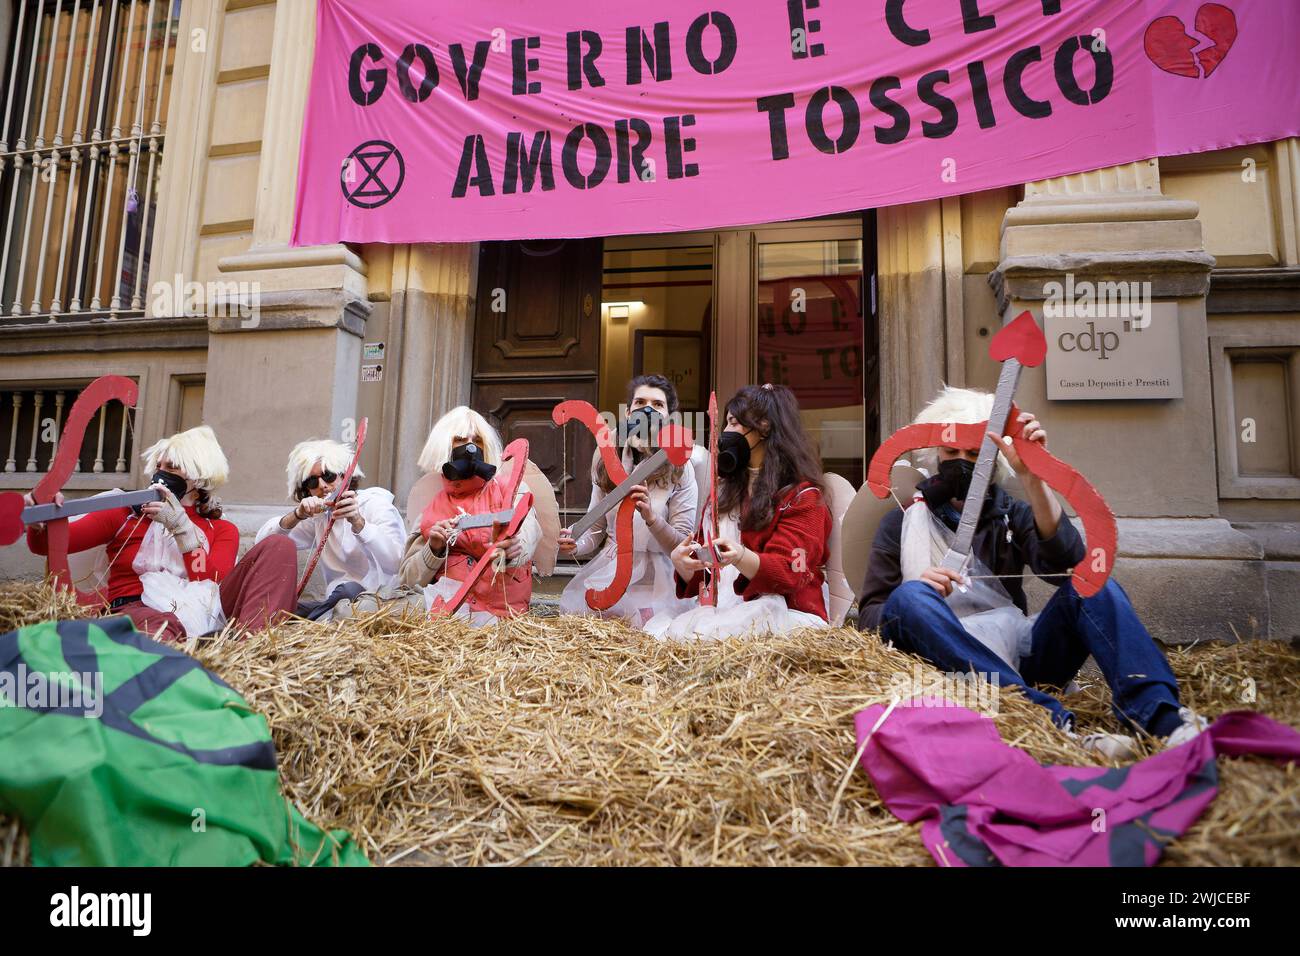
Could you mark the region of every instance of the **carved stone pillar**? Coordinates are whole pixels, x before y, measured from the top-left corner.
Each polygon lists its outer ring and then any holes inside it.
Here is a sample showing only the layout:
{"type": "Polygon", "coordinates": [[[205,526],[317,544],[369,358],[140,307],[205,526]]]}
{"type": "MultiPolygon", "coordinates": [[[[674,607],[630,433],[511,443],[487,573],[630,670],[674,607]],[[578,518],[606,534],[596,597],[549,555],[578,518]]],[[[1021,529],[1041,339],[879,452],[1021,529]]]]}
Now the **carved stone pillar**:
{"type": "Polygon", "coordinates": [[[1176,305],[1183,390],[1181,399],[1048,401],[1046,366],[1024,372],[1017,395],[1018,405],[1037,414],[1046,427],[1052,452],[1081,471],[1102,493],[1119,519],[1120,540],[1115,573],[1155,637],[1174,642],[1267,634],[1269,611],[1260,546],[1218,516],[1216,457],[1205,303],[1214,259],[1204,251],[1196,203],[1162,195],[1157,159],[1028,183],[1023,201],[1008,211],[1003,224],[999,265],[990,276],[1004,320],[1028,308],[1041,320],[1049,282],[1147,282],[1153,302],[1176,305]]]}
{"type": "Polygon", "coordinates": [[[416,462],[432,424],[452,407],[470,402],[473,365],[473,329],[479,246],[474,243],[393,246],[387,337],[395,352],[388,355],[388,369],[394,373],[386,383],[383,412],[382,472],[402,507],[408,491],[421,474],[416,462]]]}
{"type": "Polygon", "coordinates": [[[878,266],[881,305],[880,354],[881,435],[886,435],[910,421],[947,377],[947,342],[942,215],[940,200],[881,208],[878,212],[879,261],[878,266]]]}
{"type": "Polygon", "coordinates": [[[1118,514],[1140,516],[1216,515],[1218,511],[1210,375],[1206,342],[1205,298],[1214,261],[1203,249],[1196,203],[1161,195],[1158,164],[1155,159],[1026,184],[1025,199],[1007,212],[1002,229],[1000,262],[990,278],[1005,320],[1028,308],[1040,319],[1053,282],[1146,282],[1153,300],[1177,303],[1184,392],[1182,399],[1070,401],[1047,402],[1045,368],[1025,371],[1016,399],[1021,406],[1038,412],[1052,434],[1052,448],[1106,488],[1108,499],[1118,514]]]}
{"type": "Polygon", "coordinates": [[[366,293],[366,267],[358,255],[342,244],[307,247],[290,247],[298,171],[299,149],[315,39],[316,0],[280,0],[276,11],[252,244],[248,251],[218,261],[225,281],[239,284],[240,292],[229,292],[245,309],[212,309],[204,416],[222,438],[231,463],[230,501],[255,503],[283,501],[283,462],[294,442],[311,437],[342,437],[356,414],[361,342],[370,308],[366,293]]]}

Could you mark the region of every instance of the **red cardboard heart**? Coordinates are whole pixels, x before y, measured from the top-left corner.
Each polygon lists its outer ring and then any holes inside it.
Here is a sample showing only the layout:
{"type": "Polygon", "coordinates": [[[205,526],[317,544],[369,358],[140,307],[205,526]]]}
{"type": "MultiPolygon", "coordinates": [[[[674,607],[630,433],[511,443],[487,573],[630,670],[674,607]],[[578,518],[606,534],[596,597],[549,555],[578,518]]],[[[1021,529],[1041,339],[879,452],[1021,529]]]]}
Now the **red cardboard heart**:
{"type": "Polygon", "coordinates": [[[658,437],[659,447],[667,452],[669,460],[673,465],[682,466],[689,460],[693,446],[693,438],[690,431],[681,426],[669,424],[662,427],[659,431],[658,437]]]}
{"type": "Polygon", "coordinates": [[[1018,359],[1025,367],[1037,367],[1045,358],[1047,345],[1045,337],[1030,312],[1026,310],[995,334],[990,344],[989,355],[1000,364],[1012,358],[1018,359]]]}

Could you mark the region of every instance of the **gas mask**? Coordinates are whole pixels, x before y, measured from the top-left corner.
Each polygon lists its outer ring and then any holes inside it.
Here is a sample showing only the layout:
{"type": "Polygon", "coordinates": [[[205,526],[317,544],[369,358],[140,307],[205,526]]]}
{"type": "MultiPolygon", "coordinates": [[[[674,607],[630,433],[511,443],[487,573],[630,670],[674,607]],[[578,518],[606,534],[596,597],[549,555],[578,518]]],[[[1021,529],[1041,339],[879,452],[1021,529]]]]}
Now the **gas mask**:
{"type": "MultiPolygon", "coordinates": [[[[150,486],[161,484],[171,492],[179,502],[188,492],[189,487],[186,479],[165,470],[157,469],[149,481],[150,486]]],[[[131,511],[138,517],[143,513],[140,505],[133,505],[131,511]]]]}
{"type": "Polygon", "coordinates": [[[484,461],[482,449],[476,443],[471,442],[454,447],[451,453],[451,459],[442,465],[442,474],[448,481],[459,481],[477,477],[487,481],[495,475],[496,467],[484,461]]]}
{"type": "Polygon", "coordinates": [[[717,469],[720,476],[731,477],[742,473],[749,465],[751,450],[745,434],[734,431],[724,431],[719,435],[717,469]]]}
{"type": "Polygon", "coordinates": [[[664,424],[664,416],[650,406],[643,406],[627,415],[624,422],[624,444],[632,449],[635,456],[641,457],[651,448],[657,445],[659,433],[664,424]]]}
{"type": "Polygon", "coordinates": [[[963,458],[942,461],[939,463],[936,475],[922,482],[917,486],[930,508],[934,510],[954,500],[964,501],[968,493],[975,468],[975,464],[963,458]]]}
{"type": "Polygon", "coordinates": [[[150,485],[160,484],[167,488],[175,497],[178,501],[186,495],[189,489],[187,480],[179,475],[160,469],[152,475],[150,485]]]}

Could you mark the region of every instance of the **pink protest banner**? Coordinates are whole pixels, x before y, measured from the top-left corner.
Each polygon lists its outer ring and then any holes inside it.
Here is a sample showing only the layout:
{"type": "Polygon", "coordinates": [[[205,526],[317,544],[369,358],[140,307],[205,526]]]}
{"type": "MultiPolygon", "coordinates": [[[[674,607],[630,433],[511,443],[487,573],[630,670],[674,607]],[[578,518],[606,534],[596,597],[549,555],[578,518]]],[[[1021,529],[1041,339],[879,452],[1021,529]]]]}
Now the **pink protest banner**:
{"type": "Polygon", "coordinates": [[[1150,158],[1286,138],[1300,133],[1300,70],[1296,66],[1300,3],[1287,0],[879,0],[659,0],[655,4],[564,0],[320,0],[314,64],[303,134],[294,243],[467,241],[663,232],[809,217],[971,192],[1150,158]]]}

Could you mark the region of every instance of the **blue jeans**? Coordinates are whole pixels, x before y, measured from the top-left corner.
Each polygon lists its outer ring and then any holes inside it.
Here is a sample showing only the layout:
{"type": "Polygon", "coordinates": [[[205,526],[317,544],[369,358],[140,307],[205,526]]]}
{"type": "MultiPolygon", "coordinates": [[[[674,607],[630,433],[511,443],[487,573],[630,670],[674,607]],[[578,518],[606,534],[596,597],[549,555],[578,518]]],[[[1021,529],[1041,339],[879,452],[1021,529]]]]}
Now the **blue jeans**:
{"type": "Polygon", "coordinates": [[[1032,686],[1038,684],[1063,687],[1071,681],[1090,654],[1094,657],[1113,695],[1113,710],[1122,723],[1138,727],[1154,735],[1165,736],[1178,726],[1178,684],[1163,654],[1140,621],[1125,591],[1111,579],[1095,596],[1081,598],[1069,581],[1060,587],[1034,623],[1030,652],[1021,659],[1019,674],[965,630],[942,596],[921,581],[907,581],[893,591],[882,610],[881,634],[899,648],[919,655],[941,670],[952,672],[972,671],[998,675],[999,687],[1018,685],[1029,698],[1049,710],[1056,725],[1071,728],[1074,718],[1057,698],[1032,686]]]}

